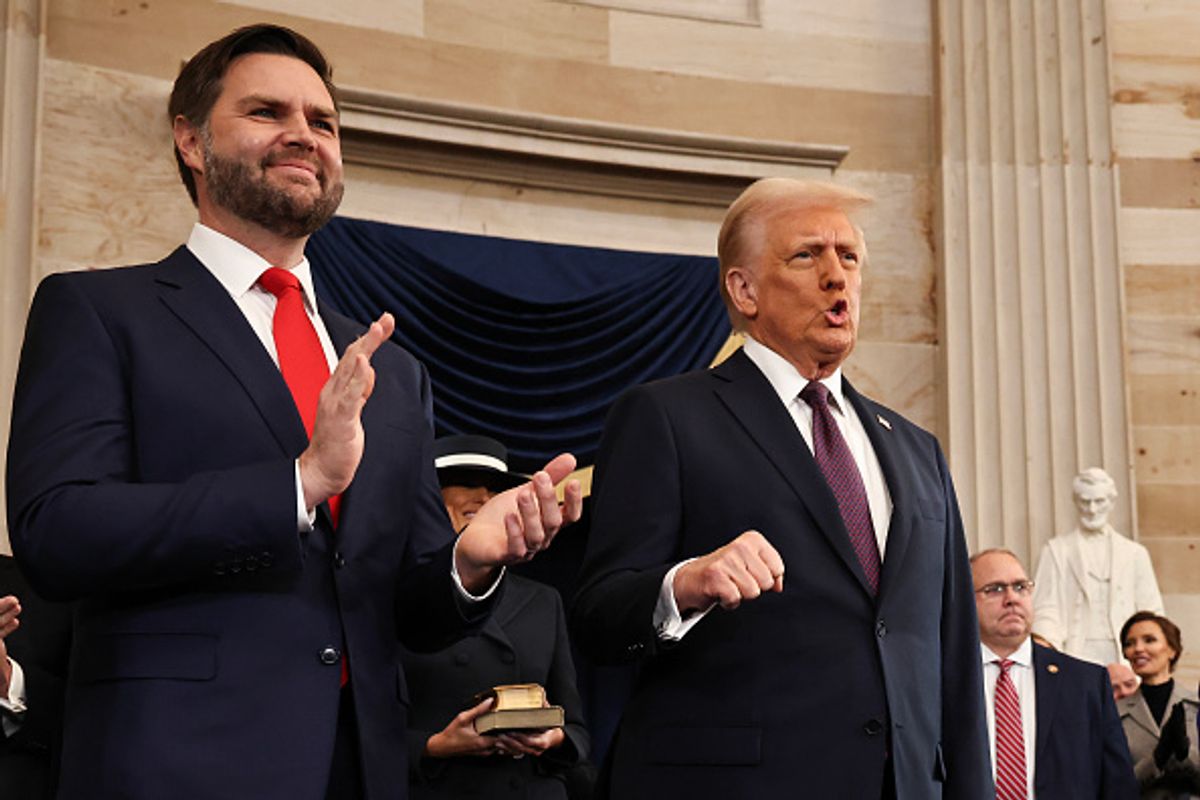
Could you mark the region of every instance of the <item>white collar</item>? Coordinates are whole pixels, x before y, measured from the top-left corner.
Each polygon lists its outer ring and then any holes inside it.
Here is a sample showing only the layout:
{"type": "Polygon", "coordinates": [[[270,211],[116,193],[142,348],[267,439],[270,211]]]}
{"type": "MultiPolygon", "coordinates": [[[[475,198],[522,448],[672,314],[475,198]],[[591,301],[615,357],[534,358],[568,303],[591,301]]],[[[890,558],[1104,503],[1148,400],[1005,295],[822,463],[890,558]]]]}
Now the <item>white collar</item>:
{"type": "MultiPolygon", "coordinates": [[[[253,289],[262,273],[273,265],[245,245],[197,221],[193,227],[186,246],[217,279],[232,297],[239,298],[253,289]]],[[[290,269],[300,282],[309,310],[316,311],[315,291],[309,262],[305,256],[299,263],[290,269]]]]}
{"type": "MultiPolygon", "coordinates": [[[[796,368],[783,357],[746,333],[743,349],[748,358],[756,365],[768,380],[781,401],[786,405],[794,401],[799,394],[810,381],[798,372],[796,368]]],[[[843,394],[842,372],[839,366],[833,373],[820,381],[829,391],[835,409],[843,414],[846,406],[843,394]]]]}
{"type": "Polygon", "coordinates": [[[1032,638],[1027,636],[1017,650],[1004,659],[997,655],[986,645],[981,642],[982,659],[984,664],[993,663],[1002,660],[1008,660],[1023,666],[1028,667],[1032,667],[1032,638]]]}

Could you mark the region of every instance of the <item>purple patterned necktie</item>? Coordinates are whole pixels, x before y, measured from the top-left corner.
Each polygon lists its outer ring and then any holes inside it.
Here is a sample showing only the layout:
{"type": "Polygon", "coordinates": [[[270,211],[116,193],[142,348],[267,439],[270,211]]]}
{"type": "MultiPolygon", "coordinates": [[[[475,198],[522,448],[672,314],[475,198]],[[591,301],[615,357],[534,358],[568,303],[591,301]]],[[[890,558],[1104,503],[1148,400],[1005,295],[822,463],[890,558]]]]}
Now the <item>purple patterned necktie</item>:
{"type": "Polygon", "coordinates": [[[818,381],[811,381],[798,395],[813,409],[813,447],[815,459],[835,497],[852,546],[862,567],[873,595],[878,593],[880,570],[880,557],[864,484],[856,464],[829,408],[829,389],[818,381]]]}

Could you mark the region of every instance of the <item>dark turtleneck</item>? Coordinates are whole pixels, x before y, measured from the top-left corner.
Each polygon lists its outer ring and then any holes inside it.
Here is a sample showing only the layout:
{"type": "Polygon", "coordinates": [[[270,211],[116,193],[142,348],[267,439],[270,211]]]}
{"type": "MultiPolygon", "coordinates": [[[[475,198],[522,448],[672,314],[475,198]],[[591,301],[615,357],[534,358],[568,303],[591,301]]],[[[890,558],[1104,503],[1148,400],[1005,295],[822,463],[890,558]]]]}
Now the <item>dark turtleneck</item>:
{"type": "Polygon", "coordinates": [[[1141,692],[1156,724],[1161,726],[1167,709],[1169,700],[1173,691],[1174,683],[1173,678],[1161,684],[1155,685],[1142,684],[1141,692]]]}

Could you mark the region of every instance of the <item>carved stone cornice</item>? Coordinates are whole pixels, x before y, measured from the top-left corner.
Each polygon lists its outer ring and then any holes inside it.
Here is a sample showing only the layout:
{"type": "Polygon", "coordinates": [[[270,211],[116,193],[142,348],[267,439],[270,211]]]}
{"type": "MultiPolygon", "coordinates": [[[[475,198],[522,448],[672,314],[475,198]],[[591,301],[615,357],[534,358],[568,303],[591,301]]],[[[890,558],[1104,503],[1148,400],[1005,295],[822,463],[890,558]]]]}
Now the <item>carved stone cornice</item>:
{"type": "Polygon", "coordinates": [[[343,158],[348,162],[403,170],[582,193],[725,206],[751,181],[769,175],[827,178],[849,152],[845,146],[757,140],[664,130],[513,111],[346,88],[340,93],[343,158]]]}

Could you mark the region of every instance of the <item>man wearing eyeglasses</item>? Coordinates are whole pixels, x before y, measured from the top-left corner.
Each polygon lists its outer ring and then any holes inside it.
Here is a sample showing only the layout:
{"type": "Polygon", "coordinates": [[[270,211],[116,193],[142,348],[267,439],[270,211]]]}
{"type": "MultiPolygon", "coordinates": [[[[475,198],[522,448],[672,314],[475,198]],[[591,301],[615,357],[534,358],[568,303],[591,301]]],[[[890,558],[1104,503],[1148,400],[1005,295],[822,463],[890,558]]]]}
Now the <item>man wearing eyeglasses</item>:
{"type": "Polygon", "coordinates": [[[1113,702],[1109,678],[1105,669],[1031,642],[1033,583],[1016,555],[1005,549],[989,549],[972,556],[971,565],[980,633],[989,736],[997,800],[1134,800],[1140,795],[1128,749],[1113,702]]]}

